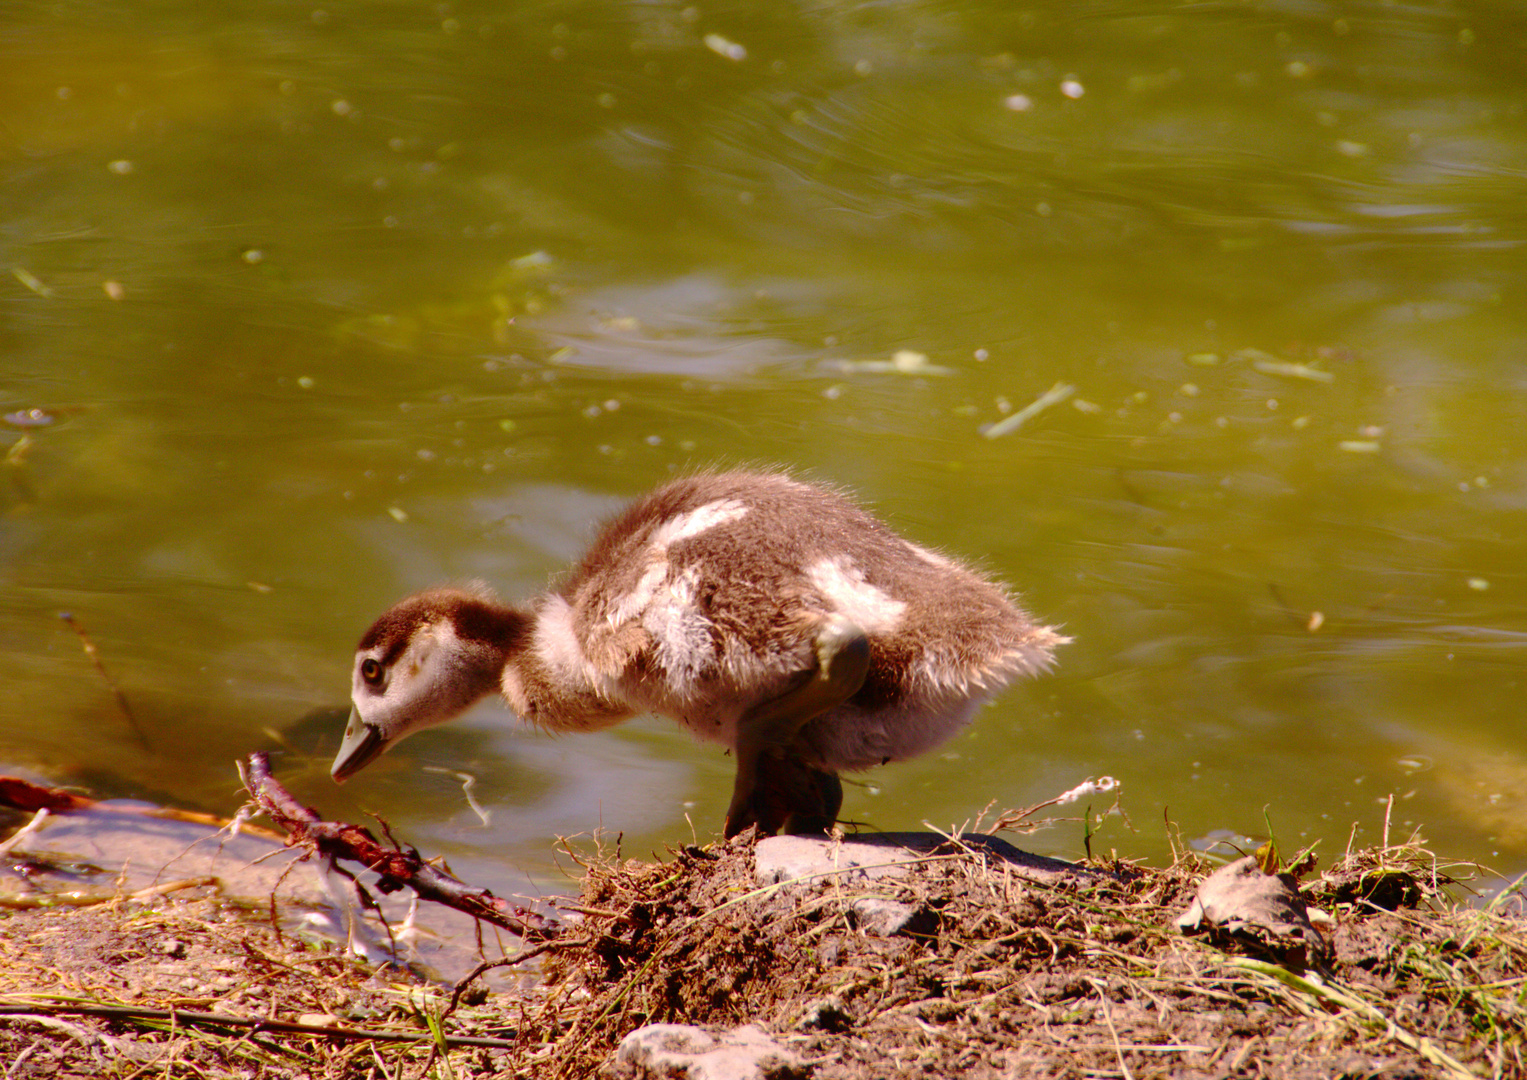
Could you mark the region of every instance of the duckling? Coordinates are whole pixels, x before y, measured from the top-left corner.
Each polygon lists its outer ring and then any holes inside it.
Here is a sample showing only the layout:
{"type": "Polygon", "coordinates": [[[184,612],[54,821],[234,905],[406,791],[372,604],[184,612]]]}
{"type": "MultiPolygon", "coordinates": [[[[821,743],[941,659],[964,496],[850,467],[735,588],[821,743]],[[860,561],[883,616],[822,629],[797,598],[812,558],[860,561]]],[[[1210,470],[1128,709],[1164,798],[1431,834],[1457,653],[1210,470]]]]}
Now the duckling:
{"type": "Polygon", "coordinates": [[[447,722],[496,690],[521,719],[551,731],[594,731],[649,711],[673,718],[701,739],[726,746],[736,756],[737,772],[724,826],[726,838],[754,825],[760,833],[826,831],[836,820],[843,800],[839,773],[909,758],[937,747],[966,725],[981,704],[1016,678],[1048,670],[1064,637],[1023,612],[1003,589],[950,559],[903,539],[869,513],[832,491],[771,472],[726,472],[694,475],[661,486],[609,521],[565,581],[524,608],[505,606],[484,589],[437,588],[406,598],[382,615],[360,639],[352,673],[352,712],[331,775],[341,783],[413,731],[447,722]]]}

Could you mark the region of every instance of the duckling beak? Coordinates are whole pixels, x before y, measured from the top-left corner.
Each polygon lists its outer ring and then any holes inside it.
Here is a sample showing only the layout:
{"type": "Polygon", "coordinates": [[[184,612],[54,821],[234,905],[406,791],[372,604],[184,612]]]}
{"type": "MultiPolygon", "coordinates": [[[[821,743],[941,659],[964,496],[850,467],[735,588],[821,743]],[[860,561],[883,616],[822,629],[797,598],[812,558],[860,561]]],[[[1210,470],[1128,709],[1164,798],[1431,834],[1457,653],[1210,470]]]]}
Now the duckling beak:
{"type": "Polygon", "coordinates": [[[331,769],[331,775],[336,782],[342,783],[383,753],[388,745],[378,728],[362,720],[357,711],[352,708],[342,743],[331,769]]]}

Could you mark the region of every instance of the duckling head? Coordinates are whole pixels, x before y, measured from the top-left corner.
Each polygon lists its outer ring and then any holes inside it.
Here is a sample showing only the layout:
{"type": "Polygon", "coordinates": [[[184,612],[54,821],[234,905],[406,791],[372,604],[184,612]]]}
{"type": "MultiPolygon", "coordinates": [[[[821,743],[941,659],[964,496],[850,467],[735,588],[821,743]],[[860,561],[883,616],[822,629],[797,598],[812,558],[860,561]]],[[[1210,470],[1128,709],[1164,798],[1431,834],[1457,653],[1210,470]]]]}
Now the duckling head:
{"type": "Polygon", "coordinates": [[[439,589],[409,597],[384,613],[363,636],[357,649],[352,676],[352,712],[330,774],[342,783],[410,733],[450,721],[497,688],[508,655],[522,639],[527,617],[484,596],[460,590],[439,589]]]}

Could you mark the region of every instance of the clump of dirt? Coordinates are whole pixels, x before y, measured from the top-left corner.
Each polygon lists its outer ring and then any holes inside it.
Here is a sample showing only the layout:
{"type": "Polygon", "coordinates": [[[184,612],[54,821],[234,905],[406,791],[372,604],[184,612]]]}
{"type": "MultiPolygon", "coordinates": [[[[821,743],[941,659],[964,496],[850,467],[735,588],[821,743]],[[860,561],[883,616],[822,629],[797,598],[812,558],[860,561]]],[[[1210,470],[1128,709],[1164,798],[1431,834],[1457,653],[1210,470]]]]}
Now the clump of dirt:
{"type": "Polygon", "coordinates": [[[1300,890],[1328,944],[1320,969],[1291,967],[1252,936],[1182,934],[1175,925],[1209,868],[1192,858],[1162,870],[1115,861],[1093,865],[1092,884],[1037,884],[981,850],[953,848],[916,861],[904,876],[758,886],[749,838],[707,848],[687,847],[658,863],[586,855],[583,888],[563,932],[519,955],[542,965],[540,981],[490,995],[471,979],[454,988],[432,987],[399,971],[373,972],[328,945],[300,941],[228,911],[212,899],[5,915],[0,922],[0,1056],[15,1078],[123,1073],[168,1062],[207,1077],[422,1075],[469,1077],[561,1078],[610,1075],[615,1047],[634,1028],[657,1021],[696,1024],[714,1030],[758,1023],[804,1062],[802,1072],[826,1080],[921,1076],[1144,1077],[1451,1077],[1522,1075],[1527,1018],[1527,920],[1507,902],[1479,909],[1453,899],[1432,855],[1412,846],[1350,855],[1300,890]],[[862,921],[866,900],[894,902],[912,913],[898,934],[877,937],[862,921]],[[265,1019],[264,1028],[230,1026],[233,1017],[265,1019]]]}
{"type": "Polygon", "coordinates": [[[506,1064],[507,1076],[593,1076],[603,1068],[622,1035],[645,1023],[674,1022],[721,1028],[759,1022],[827,1079],[897,1076],[1259,1076],[1504,1075],[1522,1067],[1527,927],[1519,913],[1473,909],[1450,901],[1431,855],[1414,848],[1351,855],[1302,890],[1332,939],[1325,971],[1289,970],[1253,936],[1186,937],[1173,925],[1207,870],[1192,859],[1162,871],[1116,862],[1101,866],[1103,883],[1083,888],[1040,886],[980,852],[920,861],[908,876],[844,889],[829,879],[810,889],[755,886],[748,844],[736,842],[713,850],[687,849],[665,864],[591,862],[580,904],[587,922],[545,965],[546,981],[519,1017],[528,1055],[506,1064]],[[867,935],[857,927],[856,906],[870,894],[914,907],[926,917],[890,939],[867,935]]]}

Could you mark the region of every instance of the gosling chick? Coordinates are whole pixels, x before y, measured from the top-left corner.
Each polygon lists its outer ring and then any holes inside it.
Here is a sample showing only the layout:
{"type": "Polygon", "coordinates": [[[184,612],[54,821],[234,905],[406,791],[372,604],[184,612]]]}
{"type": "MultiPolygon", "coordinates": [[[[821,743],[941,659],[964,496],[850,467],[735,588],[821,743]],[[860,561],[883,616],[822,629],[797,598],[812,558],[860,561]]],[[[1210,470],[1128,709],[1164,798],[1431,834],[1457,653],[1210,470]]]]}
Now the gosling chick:
{"type": "Polygon", "coordinates": [[[1070,640],[1021,611],[1005,591],[948,558],[911,543],[839,494],[774,473],[732,472],[688,476],[660,487],[609,521],[565,581],[524,608],[503,605],[486,592],[442,587],[408,597],[383,614],[359,641],[352,677],[353,710],[331,775],[342,782],[410,733],[451,720],[495,690],[523,720],[553,731],[593,731],[646,712],[663,714],[735,753],[737,773],[724,827],[728,839],[753,824],[761,833],[826,831],[836,820],[843,800],[839,773],[912,757],[936,747],[966,725],[980,705],[1014,679],[1049,669],[1055,647],[1070,640]]]}

